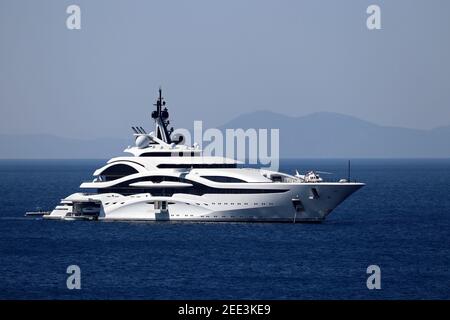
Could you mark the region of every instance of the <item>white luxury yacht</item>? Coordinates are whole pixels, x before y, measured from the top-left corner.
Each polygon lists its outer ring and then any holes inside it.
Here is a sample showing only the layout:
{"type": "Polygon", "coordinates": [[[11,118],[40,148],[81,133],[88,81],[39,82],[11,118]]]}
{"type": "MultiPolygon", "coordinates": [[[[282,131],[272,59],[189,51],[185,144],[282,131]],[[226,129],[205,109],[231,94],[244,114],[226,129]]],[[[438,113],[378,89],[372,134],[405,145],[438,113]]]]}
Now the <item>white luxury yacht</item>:
{"type": "Polygon", "coordinates": [[[321,221],[345,199],[365,184],[342,179],[338,182],[326,182],[315,172],[310,172],[304,175],[297,174],[293,175],[261,169],[245,168],[237,161],[228,158],[203,156],[198,145],[186,146],[182,135],[172,135],[173,128],[168,129],[169,115],[160,89],[158,98],[152,116],[156,124],[155,132],[149,134],[141,127],[132,127],[136,144],[123,151],[132,155],[113,158],[104,166],[95,171],[93,182],[83,182],[79,188],[92,190],[92,193],[75,193],[64,199],[45,219],[58,219],[73,220],[77,219],[175,221],[233,221],[312,222],[321,221]]]}

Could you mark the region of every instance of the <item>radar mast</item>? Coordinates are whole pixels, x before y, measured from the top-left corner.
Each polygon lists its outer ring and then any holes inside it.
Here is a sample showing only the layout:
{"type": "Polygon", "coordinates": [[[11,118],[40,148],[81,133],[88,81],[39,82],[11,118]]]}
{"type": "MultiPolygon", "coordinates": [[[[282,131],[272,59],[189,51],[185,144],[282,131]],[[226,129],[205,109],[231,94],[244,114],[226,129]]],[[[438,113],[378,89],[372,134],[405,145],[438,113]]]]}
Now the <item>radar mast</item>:
{"type": "Polygon", "coordinates": [[[156,110],[152,112],[151,117],[155,120],[156,130],[156,137],[169,144],[172,143],[170,136],[173,132],[173,128],[168,129],[168,125],[170,124],[169,117],[169,113],[167,107],[165,107],[166,103],[162,95],[162,90],[160,86],[159,91],[159,96],[154,106],[156,106],[156,110]]]}

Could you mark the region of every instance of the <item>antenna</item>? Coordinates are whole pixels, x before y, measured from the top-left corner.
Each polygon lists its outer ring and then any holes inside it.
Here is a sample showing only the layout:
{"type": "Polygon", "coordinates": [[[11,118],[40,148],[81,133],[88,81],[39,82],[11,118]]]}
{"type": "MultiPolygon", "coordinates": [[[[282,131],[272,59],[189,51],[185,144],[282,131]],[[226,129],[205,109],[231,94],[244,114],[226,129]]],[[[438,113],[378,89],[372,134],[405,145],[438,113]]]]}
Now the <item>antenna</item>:
{"type": "MultiPolygon", "coordinates": [[[[169,113],[166,106],[166,103],[162,95],[162,89],[160,85],[158,92],[159,94],[155,104],[154,105],[157,109],[152,112],[151,117],[155,120],[156,126],[156,131],[157,137],[165,141],[166,142],[171,143],[170,135],[172,134],[173,130],[168,128],[169,122],[169,113]]],[[[142,131],[145,132],[141,126],[142,131]]]]}
{"type": "Polygon", "coordinates": [[[351,163],[349,159],[348,161],[348,177],[347,181],[350,182],[350,178],[351,168],[351,163]]]}
{"type": "Polygon", "coordinates": [[[141,131],[145,134],[146,134],[146,132],[143,127],[139,127],[141,131]]]}
{"type": "Polygon", "coordinates": [[[157,106],[157,110],[159,116],[161,113],[161,108],[163,100],[162,95],[162,89],[160,85],[159,90],[159,97],[156,104],[157,106]]]}
{"type": "Polygon", "coordinates": [[[131,127],[134,133],[137,134],[139,133],[136,129],[135,127],[131,127]]]}

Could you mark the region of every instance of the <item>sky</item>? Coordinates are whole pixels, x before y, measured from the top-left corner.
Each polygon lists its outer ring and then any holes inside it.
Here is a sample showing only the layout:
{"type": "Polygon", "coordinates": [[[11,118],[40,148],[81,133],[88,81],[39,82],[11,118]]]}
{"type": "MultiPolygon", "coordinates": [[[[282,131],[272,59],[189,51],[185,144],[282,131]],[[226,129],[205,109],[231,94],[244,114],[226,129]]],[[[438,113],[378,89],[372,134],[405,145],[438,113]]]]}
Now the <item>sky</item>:
{"type": "Polygon", "coordinates": [[[137,125],[153,128],[150,115],[159,85],[163,88],[174,126],[190,128],[194,120],[203,120],[210,126],[220,126],[238,115],[259,110],[269,110],[292,116],[301,116],[320,111],[336,112],[353,116],[382,125],[427,129],[450,124],[450,0],[400,0],[390,1],[370,0],[307,0],[248,0],[130,1],[0,0],[0,134],[53,134],[58,136],[79,138],[122,137],[131,133],[130,126],[137,125]],[[66,9],[71,3],[81,7],[81,30],[69,30],[66,26],[66,9]],[[381,30],[368,30],[366,9],[372,3],[381,7],[381,30]]]}

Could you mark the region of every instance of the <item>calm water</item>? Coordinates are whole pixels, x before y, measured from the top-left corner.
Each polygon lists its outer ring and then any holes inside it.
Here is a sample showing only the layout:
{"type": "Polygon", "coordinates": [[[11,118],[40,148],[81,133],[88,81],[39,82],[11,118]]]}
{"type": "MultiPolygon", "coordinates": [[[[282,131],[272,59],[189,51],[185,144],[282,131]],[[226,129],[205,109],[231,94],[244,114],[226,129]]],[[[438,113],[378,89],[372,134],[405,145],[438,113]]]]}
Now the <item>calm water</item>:
{"type": "MultiPolygon", "coordinates": [[[[385,299],[450,298],[450,160],[353,160],[352,165],[353,177],[368,184],[334,211],[326,222],[319,224],[207,223],[150,223],[66,222],[24,218],[24,212],[40,206],[46,209],[54,207],[60,199],[77,190],[81,181],[92,179],[91,174],[104,161],[0,161],[0,298],[5,299],[105,299],[114,298],[137,299],[336,299],[385,299]],[[370,291],[366,288],[366,267],[372,264],[380,265],[382,274],[382,290],[370,291]],[[80,265],[82,289],[70,291],[66,288],[66,267],[73,264],[80,265]]],[[[289,160],[282,162],[282,169],[287,172],[312,168],[337,173],[331,180],[346,176],[346,162],[342,160],[289,160]]]]}

